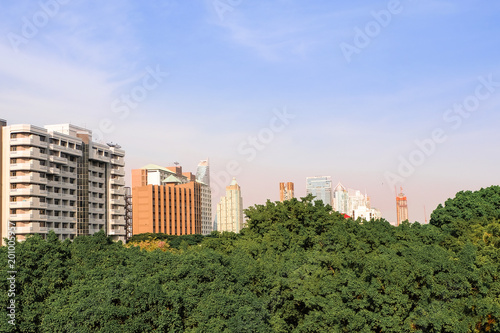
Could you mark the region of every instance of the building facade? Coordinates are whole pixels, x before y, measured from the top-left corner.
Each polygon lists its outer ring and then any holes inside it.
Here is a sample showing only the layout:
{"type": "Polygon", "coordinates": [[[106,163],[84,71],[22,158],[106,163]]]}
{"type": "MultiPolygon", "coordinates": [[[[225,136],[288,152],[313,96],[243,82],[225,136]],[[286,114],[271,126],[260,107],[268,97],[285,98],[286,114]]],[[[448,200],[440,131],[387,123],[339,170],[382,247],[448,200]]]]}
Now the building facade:
{"type": "Polygon", "coordinates": [[[196,176],[196,181],[201,184],[201,204],[202,234],[206,235],[210,234],[213,230],[212,217],[212,204],[210,182],[210,171],[208,158],[207,160],[203,160],[198,164],[196,176]]]}
{"type": "Polygon", "coordinates": [[[222,232],[226,231],[238,233],[244,227],[243,210],[243,205],[240,186],[237,183],[234,177],[232,181],[226,188],[226,196],[222,197],[217,205],[217,231],[222,232]]]}
{"type": "Polygon", "coordinates": [[[408,207],[407,198],[404,194],[401,188],[401,191],[396,197],[397,221],[397,226],[398,226],[403,222],[407,220],[408,220],[408,207]]]}
{"type": "Polygon", "coordinates": [[[41,127],[25,124],[5,126],[1,126],[1,191],[0,208],[2,225],[1,238],[6,237],[9,224],[15,225],[15,230],[18,240],[24,240],[28,235],[39,234],[44,236],[50,231],[54,231],[61,240],[72,239],[79,235],[91,235],[102,230],[114,240],[125,240],[126,235],[125,222],[125,180],[124,160],[125,152],[117,145],[106,145],[90,141],[93,135],[89,130],[69,124],[52,125],[41,127]]]}
{"type": "Polygon", "coordinates": [[[133,234],[150,233],[162,233],[173,235],[202,234],[202,217],[201,212],[202,202],[201,183],[196,181],[196,176],[189,172],[183,173],[181,166],[167,167],[167,168],[155,165],[149,165],[139,169],[132,170],[132,200],[133,204],[132,211],[133,234]]]}
{"type": "Polygon", "coordinates": [[[333,195],[333,209],[343,214],[347,214],[350,215],[349,208],[350,205],[349,196],[347,189],[339,182],[337,186],[335,187],[333,195]]]}
{"type": "Polygon", "coordinates": [[[332,182],[330,176],[318,176],[316,177],[306,177],[306,193],[311,194],[315,197],[314,201],[318,200],[322,200],[325,205],[333,205],[332,196],[332,182]]]}
{"type": "Polygon", "coordinates": [[[281,182],[280,185],[280,201],[282,202],[286,200],[290,200],[290,199],[294,198],[294,183],[292,182],[286,182],[288,183],[281,182]]]}

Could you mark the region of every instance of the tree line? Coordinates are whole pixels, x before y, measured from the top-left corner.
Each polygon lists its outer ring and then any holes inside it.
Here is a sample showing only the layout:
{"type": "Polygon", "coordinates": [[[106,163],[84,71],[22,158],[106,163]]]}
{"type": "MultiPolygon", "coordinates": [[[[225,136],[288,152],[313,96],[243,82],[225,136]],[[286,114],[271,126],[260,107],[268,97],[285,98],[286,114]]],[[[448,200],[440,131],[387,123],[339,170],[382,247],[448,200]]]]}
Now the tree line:
{"type": "MultiPolygon", "coordinates": [[[[16,325],[9,324],[6,310],[1,315],[0,332],[289,332],[500,332],[500,186],[493,186],[474,192],[460,192],[433,211],[429,224],[405,223],[396,228],[384,219],[367,221],[348,219],[311,197],[256,205],[246,210],[247,226],[239,234],[213,232],[210,236],[192,235],[179,237],[161,234],[136,235],[129,243],[113,242],[102,233],[61,242],[53,232],[45,240],[36,235],[16,244],[16,325]]],[[[1,272],[1,304],[8,304],[7,269],[1,272]]],[[[2,246],[0,256],[1,267],[7,267],[7,248],[2,246]]]]}

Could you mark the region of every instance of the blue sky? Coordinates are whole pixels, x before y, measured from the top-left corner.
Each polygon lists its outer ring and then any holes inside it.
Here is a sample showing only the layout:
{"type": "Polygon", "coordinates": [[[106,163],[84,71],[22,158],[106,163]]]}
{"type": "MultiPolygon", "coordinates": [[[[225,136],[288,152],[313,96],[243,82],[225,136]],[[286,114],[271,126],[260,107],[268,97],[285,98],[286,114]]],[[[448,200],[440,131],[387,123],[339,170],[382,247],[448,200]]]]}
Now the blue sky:
{"type": "Polygon", "coordinates": [[[351,1],[347,2],[282,0],[268,1],[230,0],[182,1],[84,1],[74,0],[16,1],[0,0],[0,117],[11,123],[30,123],[38,125],[70,122],[93,130],[97,140],[118,142],[127,150],[127,170],[152,163],[168,166],[178,160],[187,171],[194,171],[199,160],[210,157],[216,201],[228,175],[237,177],[242,189],[245,206],[279,199],[279,181],[294,181],[298,197],[305,195],[305,176],[327,175],[349,187],[367,192],[386,219],[395,220],[394,186],[402,186],[408,197],[410,220],[424,222],[424,204],[428,214],[439,204],[460,190],[473,190],[499,183],[500,101],[500,4],[495,2],[443,1],[351,1]],[[275,119],[277,113],[292,115],[282,123],[275,119]],[[469,111],[452,111],[455,104],[467,106],[469,111]],[[346,56],[346,44],[358,51],[346,56]]]}

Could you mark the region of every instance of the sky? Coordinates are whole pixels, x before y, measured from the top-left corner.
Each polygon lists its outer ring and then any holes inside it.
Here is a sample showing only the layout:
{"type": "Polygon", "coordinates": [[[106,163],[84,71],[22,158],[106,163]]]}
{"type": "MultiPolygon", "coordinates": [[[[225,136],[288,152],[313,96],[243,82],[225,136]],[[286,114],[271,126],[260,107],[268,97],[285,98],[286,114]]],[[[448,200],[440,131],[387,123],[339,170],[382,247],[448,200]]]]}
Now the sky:
{"type": "Polygon", "coordinates": [[[296,197],[305,196],[306,176],[331,176],[334,187],[339,181],[346,187],[366,192],[385,218],[394,224],[396,217],[395,192],[402,188],[408,199],[410,221],[426,222],[434,208],[462,190],[474,190],[500,184],[499,164],[500,118],[500,2],[484,2],[432,0],[349,1],[247,0],[150,1],[0,0],[0,117],[12,124],[26,123],[40,126],[69,122],[92,130],[95,141],[119,143],[126,152],[127,178],[131,170],[152,163],[168,167],[179,161],[185,171],[195,172],[199,160],[210,159],[213,200],[218,201],[233,176],[240,184],[245,207],[279,199],[279,182],[294,182],[296,197]]]}

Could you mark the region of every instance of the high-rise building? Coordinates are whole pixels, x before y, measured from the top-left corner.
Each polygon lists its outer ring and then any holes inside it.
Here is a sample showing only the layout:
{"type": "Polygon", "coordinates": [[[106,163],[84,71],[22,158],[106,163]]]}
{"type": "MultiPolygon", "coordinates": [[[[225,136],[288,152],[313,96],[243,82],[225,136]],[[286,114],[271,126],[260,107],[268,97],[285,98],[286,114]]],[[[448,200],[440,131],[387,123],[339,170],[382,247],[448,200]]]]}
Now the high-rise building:
{"type": "Polygon", "coordinates": [[[280,201],[282,202],[286,200],[290,200],[290,199],[294,198],[294,183],[292,182],[286,182],[288,183],[281,182],[280,185],[280,201]]]}
{"type": "Polygon", "coordinates": [[[166,167],[151,164],[139,169],[132,170],[132,190],[133,234],[150,233],[164,233],[172,235],[201,234],[202,230],[201,217],[201,184],[196,181],[196,176],[189,172],[182,173],[182,166],[166,167]]]}
{"type": "Polygon", "coordinates": [[[322,200],[325,205],[332,205],[333,201],[332,200],[332,182],[330,176],[318,176],[314,177],[306,177],[306,193],[311,194],[315,197],[314,201],[318,200],[322,200]]]}
{"type": "Polygon", "coordinates": [[[226,188],[226,196],[222,197],[217,205],[217,231],[221,232],[225,231],[238,233],[243,227],[244,222],[243,217],[243,206],[240,187],[237,183],[234,177],[232,181],[226,188]]]}
{"type": "Polygon", "coordinates": [[[125,211],[126,233],[126,238],[127,242],[133,235],[132,210],[132,194],[131,187],[125,187],[125,211]]]}
{"type": "Polygon", "coordinates": [[[0,171],[1,187],[0,211],[1,215],[1,238],[6,237],[9,224],[14,225],[18,240],[24,240],[28,235],[37,234],[45,235],[50,231],[54,231],[60,239],[72,239],[79,235],[90,235],[102,230],[113,239],[125,241],[125,190],[124,151],[116,144],[105,145],[91,141],[92,134],[89,130],[69,124],[52,125],[41,127],[25,124],[7,126],[2,122],[0,139],[1,153],[1,167],[0,171]]]}
{"type": "Polygon", "coordinates": [[[337,186],[335,187],[333,197],[333,209],[343,214],[349,214],[353,213],[349,211],[350,202],[349,199],[349,195],[347,189],[339,182],[337,186]]]}
{"type": "Polygon", "coordinates": [[[380,219],[382,216],[379,210],[371,207],[371,203],[370,198],[366,194],[362,194],[360,190],[347,189],[340,183],[334,188],[333,201],[333,206],[334,210],[351,217],[355,219],[360,218],[367,220],[374,219],[380,219]]]}
{"type": "Polygon", "coordinates": [[[397,217],[397,223],[398,227],[402,222],[408,220],[408,209],[407,198],[402,191],[401,187],[401,192],[397,195],[396,199],[397,217]]]}
{"type": "Polygon", "coordinates": [[[212,202],[211,198],[210,177],[210,171],[208,158],[207,160],[203,160],[198,164],[196,176],[196,181],[201,184],[201,208],[202,230],[202,234],[206,235],[210,234],[213,230],[212,219],[212,202]]]}

